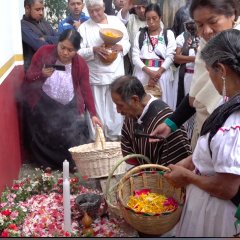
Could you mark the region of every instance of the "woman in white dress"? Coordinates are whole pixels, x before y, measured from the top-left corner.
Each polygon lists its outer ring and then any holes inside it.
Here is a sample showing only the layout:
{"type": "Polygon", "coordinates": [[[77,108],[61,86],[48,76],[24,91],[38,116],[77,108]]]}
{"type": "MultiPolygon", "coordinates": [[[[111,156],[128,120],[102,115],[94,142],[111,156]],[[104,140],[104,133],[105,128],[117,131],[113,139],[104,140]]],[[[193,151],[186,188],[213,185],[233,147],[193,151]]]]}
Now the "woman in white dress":
{"type": "Polygon", "coordinates": [[[176,43],[175,39],[174,34],[171,30],[167,30],[164,34],[164,29],[161,28],[161,11],[159,5],[155,4],[149,4],[146,8],[145,12],[147,24],[148,26],[145,31],[143,40],[142,45],[139,40],[141,30],[138,33],[135,39],[133,48],[132,59],[134,66],[134,70],[133,75],[137,77],[141,81],[144,86],[147,85],[153,86],[158,85],[162,90],[162,100],[165,102],[173,109],[175,108],[176,100],[177,85],[174,81],[173,73],[170,67],[173,62],[174,55],[176,48],[176,43]]]}
{"type": "Polygon", "coordinates": [[[234,217],[240,201],[239,191],[240,183],[240,82],[240,31],[232,29],[221,32],[214,38],[210,40],[201,53],[202,58],[206,64],[212,82],[219,94],[223,96],[222,104],[213,112],[205,122],[201,131],[193,156],[183,160],[175,165],[170,165],[171,172],[164,175],[175,187],[186,187],[186,201],[177,230],[176,236],[187,237],[233,237],[237,232],[234,224],[237,219],[234,217]]]}

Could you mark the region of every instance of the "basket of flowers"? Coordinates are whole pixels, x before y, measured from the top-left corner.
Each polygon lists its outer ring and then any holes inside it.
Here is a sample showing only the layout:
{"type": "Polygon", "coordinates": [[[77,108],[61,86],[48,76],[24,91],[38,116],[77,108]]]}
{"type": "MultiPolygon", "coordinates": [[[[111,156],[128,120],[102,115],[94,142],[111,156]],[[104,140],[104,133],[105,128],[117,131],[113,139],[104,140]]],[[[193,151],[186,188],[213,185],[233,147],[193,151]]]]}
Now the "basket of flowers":
{"type": "Polygon", "coordinates": [[[121,180],[118,185],[117,197],[121,213],[126,222],[139,231],[146,234],[161,235],[171,230],[180,219],[185,197],[185,192],[183,188],[179,188],[177,189],[170,185],[163,175],[165,171],[170,171],[170,169],[161,165],[151,164],[145,164],[134,168],[127,172],[121,180]]]}
{"type": "MultiPolygon", "coordinates": [[[[96,138],[95,142],[74,147],[69,149],[70,152],[80,174],[85,177],[86,176],[89,178],[97,178],[108,177],[109,173],[119,159],[122,158],[121,146],[120,142],[106,142],[105,139],[102,128],[97,125],[96,132],[96,138]]],[[[122,164],[117,170],[114,174],[117,175],[125,173],[125,164],[122,164]]]]}
{"type": "Polygon", "coordinates": [[[117,201],[117,194],[118,182],[114,185],[112,187],[111,182],[112,178],[115,173],[118,169],[118,168],[124,164],[126,160],[130,159],[134,159],[133,158],[138,160],[140,164],[147,163],[151,164],[150,163],[150,159],[145,156],[140,154],[131,154],[124,157],[118,161],[110,172],[106,183],[105,196],[106,201],[108,205],[108,211],[112,214],[117,217],[122,217],[120,207],[117,201]]]}

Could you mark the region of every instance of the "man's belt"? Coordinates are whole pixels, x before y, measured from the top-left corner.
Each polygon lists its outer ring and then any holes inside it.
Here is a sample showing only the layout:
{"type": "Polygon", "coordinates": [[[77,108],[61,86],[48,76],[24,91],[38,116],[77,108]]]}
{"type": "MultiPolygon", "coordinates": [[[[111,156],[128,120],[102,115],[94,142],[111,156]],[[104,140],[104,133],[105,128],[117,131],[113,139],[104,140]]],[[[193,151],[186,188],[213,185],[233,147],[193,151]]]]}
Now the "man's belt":
{"type": "Polygon", "coordinates": [[[188,73],[193,74],[194,72],[194,70],[192,69],[187,69],[186,68],[185,73],[188,73]]]}
{"type": "Polygon", "coordinates": [[[161,66],[164,61],[165,60],[159,59],[141,59],[144,64],[148,67],[161,67],[161,66]]]}

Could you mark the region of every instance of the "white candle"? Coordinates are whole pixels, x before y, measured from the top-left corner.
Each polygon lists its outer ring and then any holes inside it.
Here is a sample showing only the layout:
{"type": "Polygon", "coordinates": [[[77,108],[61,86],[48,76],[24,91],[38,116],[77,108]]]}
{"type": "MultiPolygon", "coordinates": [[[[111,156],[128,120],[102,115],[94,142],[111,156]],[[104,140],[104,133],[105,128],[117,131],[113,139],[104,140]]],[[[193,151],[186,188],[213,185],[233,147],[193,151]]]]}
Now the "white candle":
{"type": "Polygon", "coordinates": [[[63,183],[63,198],[64,214],[64,231],[71,232],[71,213],[70,196],[70,183],[68,179],[69,178],[66,178],[63,183]]]}
{"type": "Polygon", "coordinates": [[[63,163],[63,182],[64,180],[69,178],[69,163],[66,159],[63,163]]]}

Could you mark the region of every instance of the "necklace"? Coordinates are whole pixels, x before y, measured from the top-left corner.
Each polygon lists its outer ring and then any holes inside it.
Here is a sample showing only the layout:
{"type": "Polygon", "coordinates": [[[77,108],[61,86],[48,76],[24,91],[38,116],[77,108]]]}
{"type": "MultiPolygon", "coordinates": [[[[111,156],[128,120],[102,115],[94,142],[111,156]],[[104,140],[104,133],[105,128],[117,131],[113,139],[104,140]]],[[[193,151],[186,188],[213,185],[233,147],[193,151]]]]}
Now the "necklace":
{"type": "Polygon", "coordinates": [[[159,41],[161,41],[161,39],[160,34],[156,37],[157,36],[152,36],[148,35],[147,41],[148,51],[150,53],[152,53],[157,45],[158,45],[159,41]]]}

